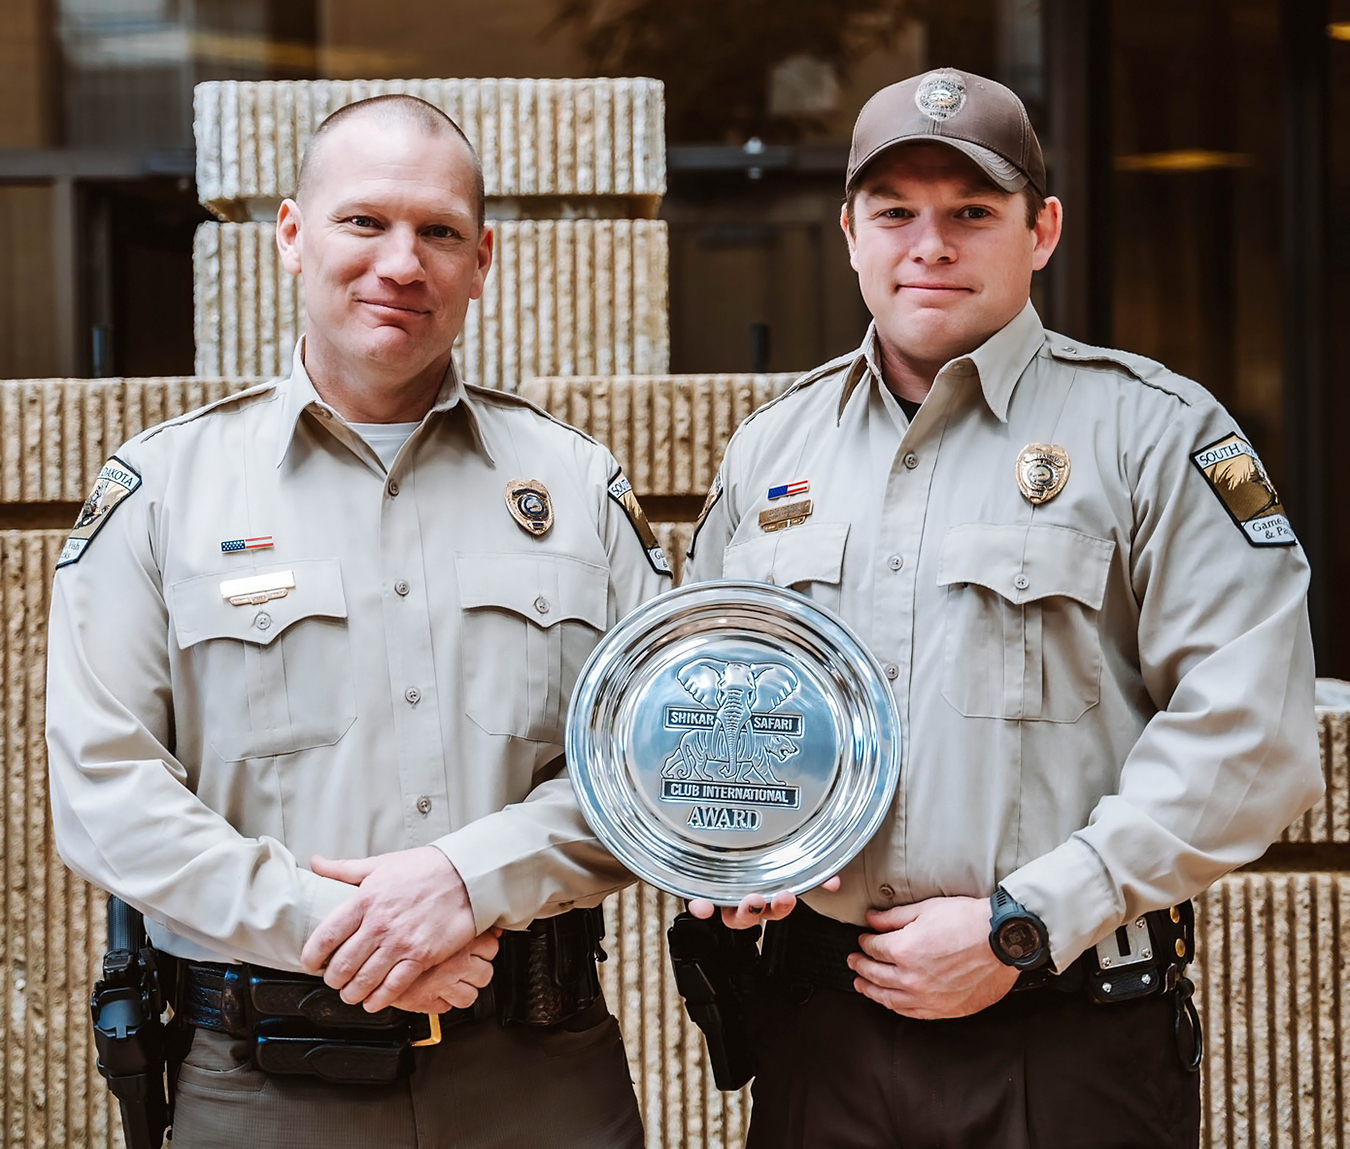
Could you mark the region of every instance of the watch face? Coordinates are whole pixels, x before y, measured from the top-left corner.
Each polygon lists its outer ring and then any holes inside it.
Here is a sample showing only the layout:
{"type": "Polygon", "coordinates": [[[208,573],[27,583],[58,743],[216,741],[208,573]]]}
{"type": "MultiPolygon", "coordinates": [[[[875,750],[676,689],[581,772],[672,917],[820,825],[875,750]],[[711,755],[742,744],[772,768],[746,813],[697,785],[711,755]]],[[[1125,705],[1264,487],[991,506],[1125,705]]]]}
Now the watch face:
{"type": "Polygon", "coordinates": [[[1019,920],[1013,920],[1001,925],[998,934],[999,944],[1005,955],[1015,963],[1034,957],[1041,948],[1041,942],[1037,932],[1030,923],[1019,920]]]}

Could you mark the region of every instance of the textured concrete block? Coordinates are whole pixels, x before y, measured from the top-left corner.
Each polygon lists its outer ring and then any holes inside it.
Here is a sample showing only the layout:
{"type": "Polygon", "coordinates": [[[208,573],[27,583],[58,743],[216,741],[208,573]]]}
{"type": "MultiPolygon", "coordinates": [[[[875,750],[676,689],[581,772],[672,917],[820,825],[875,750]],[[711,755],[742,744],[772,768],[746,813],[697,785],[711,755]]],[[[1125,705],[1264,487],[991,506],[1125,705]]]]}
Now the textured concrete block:
{"type": "MultiPolygon", "coordinates": [[[[1319,706],[1317,716],[1326,792],[1316,805],[1286,831],[1281,839],[1287,842],[1328,843],[1350,844],[1350,710],[1319,706]]],[[[1319,691],[1332,685],[1328,680],[1319,680],[1319,691]]]]}
{"type": "Polygon", "coordinates": [[[522,384],[522,394],[610,447],[623,466],[639,496],[704,497],[732,433],[749,414],[788,387],[799,376],[787,373],[759,375],[688,375],[649,377],[533,378],[522,384]]]}
{"type": "Polygon", "coordinates": [[[605,907],[610,959],[600,967],[607,1001],[620,1021],[650,1149],[735,1149],[743,1144],[749,1109],[749,1089],[726,1095],[715,1088],[700,1032],[688,1019],[675,987],[665,941],[666,928],[680,908],[679,899],[640,883],[607,900],[605,907]]]}
{"type": "MultiPolygon", "coordinates": [[[[523,378],[545,375],[644,374],[666,371],[669,360],[667,284],[668,242],[665,222],[646,220],[495,221],[496,255],[482,298],[471,305],[455,356],[466,381],[515,391],[523,378]]],[[[194,243],[196,366],[198,375],[267,375],[289,371],[292,347],[303,326],[303,287],[280,267],[270,224],[202,224],[194,243]]]]}
{"type": "Polygon", "coordinates": [[[255,380],[190,377],[76,380],[0,380],[0,482],[0,504],[84,501],[101,466],[119,445],[138,432],[250,385],[255,380]]]}
{"type": "Polygon", "coordinates": [[[673,578],[673,585],[679,585],[682,578],[685,558],[693,532],[693,523],[686,521],[652,523],[653,529],[671,566],[673,578]]]}
{"type": "Polygon", "coordinates": [[[51,575],[65,532],[0,532],[0,612],[4,617],[0,688],[4,711],[0,734],[0,755],[5,775],[4,817],[0,824],[4,864],[4,895],[0,902],[0,972],[4,979],[5,1008],[0,1013],[0,1041],[3,1051],[2,1143],[27,1148],[120,1145],[118,1110],[95,1071],[87,1002],[104,946],[103,896],[68,871],[55,853],[48,807],[44,734],[46,623],[51,575]]]}
{"type": "Polygon", "coordinates": [[[1344,1012],[1350,977],[1350,875],[1342,873],[1244,873],[1225,877],[1197,902],[1198,961],[1195,976],[1207,1049],[1202,1100],[1206,1133],[1201,1142],[1216,1149],[1255,1149],[1270,1146],[1343,1149],[1350,1136],[1350,1101],[1344,1012]]]}
{"type": "MultiPolygon", "coordinates": [[[[416,95],[442,109],[459,124],[481,155],[487,196],[495,198],[540,197],[630,197],[633,214],[652,215],[665,187],[664,94],[659,80],[629,79],[320,80],[316,81],[213,81],[196,86],[194,122],[197,147],[197,187],[201,202],[231,221],[257,218],[256,206],[272,205],[294,191],[303,149],[317,125],[339,107],[377,94],[400,92],[416,95]]],[[[588,215],[584,203],[572,209],[588,215]]]]}

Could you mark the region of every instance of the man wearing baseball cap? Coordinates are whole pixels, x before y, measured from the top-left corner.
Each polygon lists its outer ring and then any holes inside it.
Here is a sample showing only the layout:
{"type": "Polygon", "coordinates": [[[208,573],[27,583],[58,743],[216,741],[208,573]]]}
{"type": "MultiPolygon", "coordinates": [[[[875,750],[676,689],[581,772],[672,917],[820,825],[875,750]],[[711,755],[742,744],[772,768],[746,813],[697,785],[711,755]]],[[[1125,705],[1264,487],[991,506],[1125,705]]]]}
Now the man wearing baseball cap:
{"type": "Polygon", "coordinates": [[[1194,953],[1190,899],[1230,869],[1253,859],[1321,794],[1304,555],[1265,469],[1239,425],[1204,388],[1139,355],[1084,345],[1045,330],[1029,298],[1032,273],[1046,266],[1060,236],[1062,205],[1049,194],[1041,149],[1021,101],[1002,84],[946,67],[882,89],[856,122],[841,223],[872,323],[860,348],[815,370],[744,423],[731,441],[692,544],[689,579],[742,578],[788,586],[837,611],[872,649],[895,693],[905,732],[902,772],[886,824],[838,879],[804,896],[751,897],[720,916],[732,928],[767,922],[752,1015],[758,1061],[749,1146],[1195,1146],[1198,1142],[1200,1033],[1185,968],[1194,953]]]}

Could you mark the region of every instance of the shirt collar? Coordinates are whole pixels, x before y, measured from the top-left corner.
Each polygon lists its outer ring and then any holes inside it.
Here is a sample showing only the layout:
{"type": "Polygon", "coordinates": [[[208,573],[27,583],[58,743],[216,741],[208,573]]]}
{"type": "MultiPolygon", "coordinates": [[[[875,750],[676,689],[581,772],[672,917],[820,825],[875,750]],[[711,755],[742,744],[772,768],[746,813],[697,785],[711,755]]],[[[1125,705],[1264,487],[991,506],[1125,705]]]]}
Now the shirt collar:
{"type": "MultiPolygon", "coordinates": [[[[285,387],[276,466],[281,466],[294,439],[301,416],[307,409],[324,422],[350,426],[343,416],[319,396],[303,363],[304,336],[297,341],[293,356],[291,373],[285,387]]],[[[423,422],[434,414],[462,406],[476,442],[490,463],[495,460],[484,433],[481,420],[469,393],[459,377],[453,358],[448,367],[434,403],[423,422]]]]}
{"type": "Polygon", "coordinates": [[[1012,392],[1030,362],[1044,342],[1044,328],[1032,303],[1028,300],[1023,309],[1007,324],[967,356],[952,363],[967,361],[973,365],[979,377],[985,399],[993,414],[1002,422],[1006,423],[1012,392]]]}
{"type": "MultiPolygon", "coordinates": [[[[1012,392],[1018,380],[1044,341],[1044,328],[1032,303],[1028,300],[1023,309],[1006,325],[969,354],[950,361],[939,371],[938,376],[951,370],[966,371],[969,364],[976,370],[986,402],[1000,422],[1006,422],[1012,392]]],[[[869,373],[879,386],[884,386],[878,332],[873,320],[854,359],[848,368],[836,415],[841,419],[846,405],[859,384],[869,373]]]]}

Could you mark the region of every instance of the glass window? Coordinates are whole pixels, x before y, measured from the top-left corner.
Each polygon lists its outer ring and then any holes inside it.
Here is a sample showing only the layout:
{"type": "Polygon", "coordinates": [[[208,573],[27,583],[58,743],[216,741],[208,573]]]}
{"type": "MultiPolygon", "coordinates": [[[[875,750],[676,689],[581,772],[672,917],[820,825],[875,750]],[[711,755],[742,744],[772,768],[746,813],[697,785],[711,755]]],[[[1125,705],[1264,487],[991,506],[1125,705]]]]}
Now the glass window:
{"type": "Polygon", "coordinates": [[[1113,341],[1119,346],[1154,358],[1203,384],[1226,404],[1252,440],[1278,484],[1284,469],[1281,381],[1281,67],[1279,7],[1263,0],[1178,4],[1163,0],[1118,0],[1114,6],[1112,95],[1114,176],[1110,199],[1113,236],[1113,341]]]}

